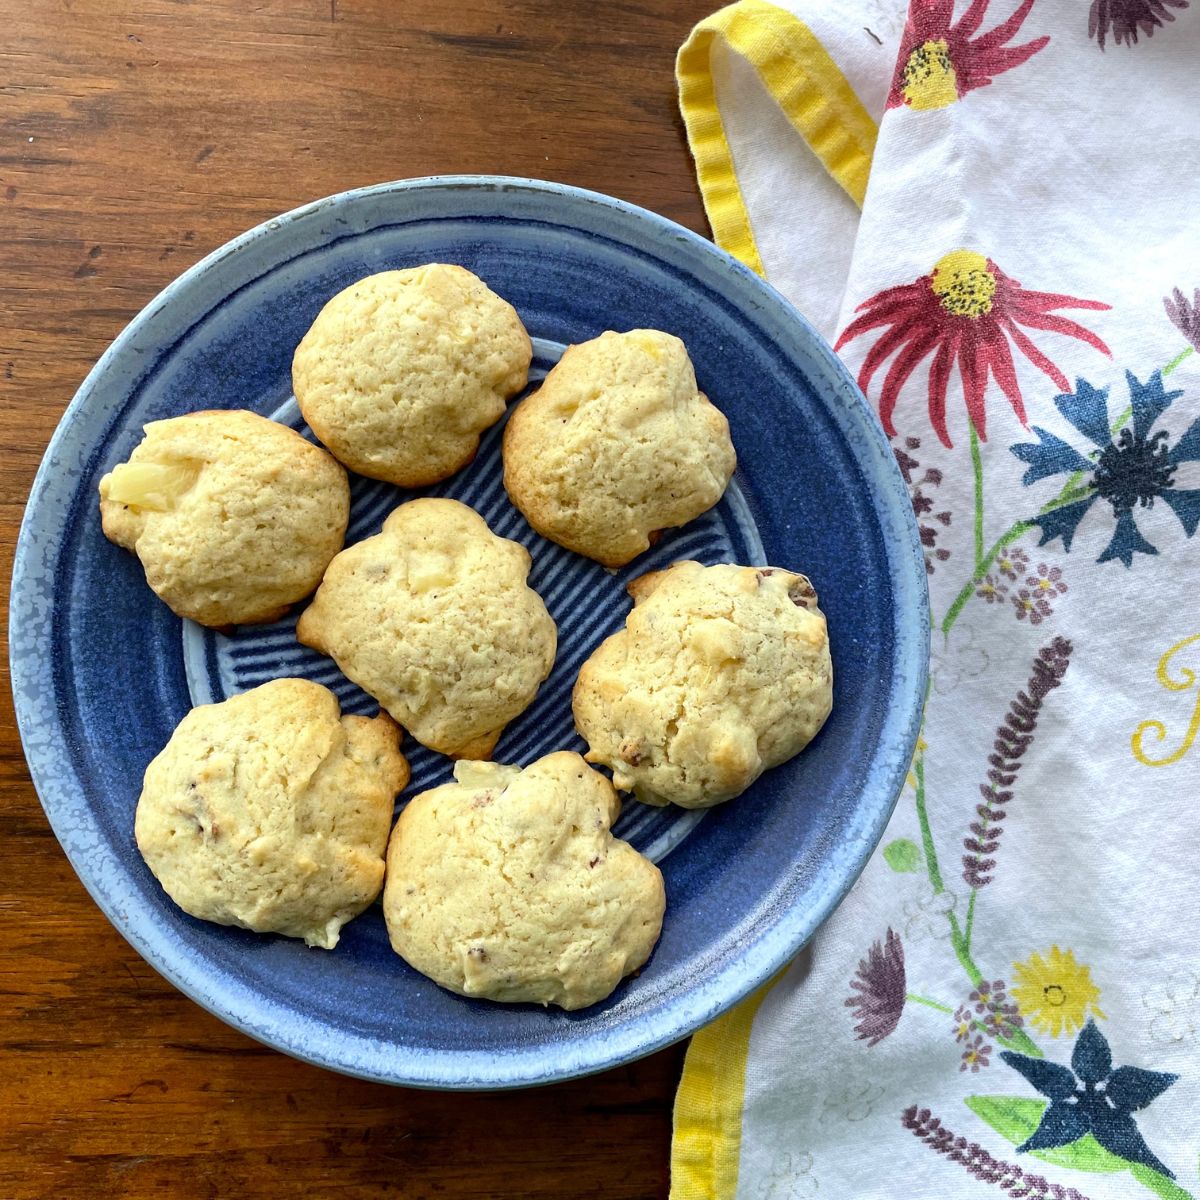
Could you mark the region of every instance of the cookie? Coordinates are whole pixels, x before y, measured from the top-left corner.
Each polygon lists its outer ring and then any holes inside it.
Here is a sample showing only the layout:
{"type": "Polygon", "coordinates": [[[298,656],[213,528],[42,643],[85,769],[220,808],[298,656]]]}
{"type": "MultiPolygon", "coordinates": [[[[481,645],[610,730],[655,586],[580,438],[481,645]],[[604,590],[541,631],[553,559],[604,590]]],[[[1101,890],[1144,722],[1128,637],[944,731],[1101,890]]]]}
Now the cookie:
{"type": "Polygon", "coordinates": [[[334,658],[341,670],[372,696],[423,745],[454,757],[489,758],[503,727],[528,707],[555,662],[556,628],[540,597],[526,585],[531,559],[523,546],[493,534],[479,514],[455,500],[423,498],[399,506],[385,520],[381,533],[344,550],[331,563],[310,607],[302,614],[296,630],[300,641],[334,658]]]}
{"type": "Polygon", "coordinates": [[[409,767],[399,748],[399,732],[390,718],[339,717],[338,699],[327,689],[306,679],[278,679],[218,703],[194,708],[179,724],[165,748],[148,766],[135,817],[135,839],[145,862],[173,901],[192,916],[213,922],[303,939],[309,946],[333,949],[343,925],[371,905],[383,883],[385,850],[395,797],[408,781],[409,767]]]}
{"type": "Polygon", "coordinates": [[[804,576],[780,569],[683,562],[636,580],[629,589],[635,604],[624,629],[607,638],[583,664],[572,696],[576,728],[589,744],[588,760],[611,767],[616,787],[650,804],[702,808],[724,802],[742,793],[763,771],[794,756],[818,733],[832,704],[832,672],[826,625],[813,588],[804,576]]]}
{"type": "Polygon", "coordinates": [[[611,784],[573,752],[548,754],[526,768],[471,762],[455,764],[455,782],[420,794],[406,805],[389,840],[383,907],[391,945],[412,967],[455,993],[504,1002],[531,1002],[577,1010],[606,998],[622,978],[644,964],[658,938],[665,908],[664,885],[657,867],[609,831],[621,807],[611,784]]]}
{"type": "Polygon", "coordinates": [[[292,372],[294,393],[302,413],[318,438],[340,461],[358,473],[405,487],[425,486],[450,476],[475,456],[481,432],[501,419],[508,399],[525,387],[532,351],[530,340],[514,308],[461,266],[434,263],[419,267],[378,273],[358,281],[328,301],[296,349],[292,372]]]}
{"type": "Polygon", "coordinates": [[[693,366],[680,339],[656,330],[639,329],[626,333],[606,332],[592,341],[569,347],[537,392],[522,401],[509,420],[503,440],[504,483],[512,502],[541,535],[609,567],[621,567],[648,548],[660,530],[684,525],[719,501],[734,471],[736,458],[725,416],[698,391],[693,366]]]}
{"type": "Polygon", "coordinates": [[[139,556],[150,588],[177,614],[213,627],[275,620],[315,588],[331,558],[342,548],[349,512],[349,487],[345,471],[328,453],[285,426],[244,410],[198,412],[145,425],[144,437],[128,459],[103,477],[99,486],[102,529],[108,539],[139,556]]]}

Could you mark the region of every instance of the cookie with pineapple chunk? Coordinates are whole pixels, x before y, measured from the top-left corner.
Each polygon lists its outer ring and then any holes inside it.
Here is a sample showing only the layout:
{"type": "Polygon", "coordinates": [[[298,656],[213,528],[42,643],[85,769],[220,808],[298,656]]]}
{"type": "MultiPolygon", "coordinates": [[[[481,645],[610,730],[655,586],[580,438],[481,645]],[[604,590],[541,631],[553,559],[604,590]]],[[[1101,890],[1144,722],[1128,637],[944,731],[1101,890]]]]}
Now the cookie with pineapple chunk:
{"type": "Polygon", "coordinates": [[[422,498],[401,505],[387,517],[380,533],[344,550],[333,560],[318,591],[297,625],[297,636],[304,643],[332,657],[344,673],[373,697],[424,746],[455,757],[488,759],[504,726],[527,708],[555,662],[556,628],[540,597],[526,583],[532,560],[522,545],[491,533],[485,521],[468,506],[450,499],[422,498]]]}
{"type": "Polygon", "coordinates": [[[294,393],[303,415],[319,439],[342,462],[357,473],[406,487],[426,486],[450,476],[475,457],[481,433],[502,417],[508,400],[525,387],[532,351],[531,342],[515,309],[471,272],[457,265],[434,263],[419,267],[381,272],[362,279],[329,299],[295,351],[292,373],[294,393]]]}
{"type": "Polygon", "coordinates": [[[678,338],[658,330],[638,329],[625,333],[606,332],[592,341],[569,347],[539,389],[520,403],[506,427],[503,443],[504,481],[511,500],[541,535],[610,567],[621,567],[648,548],[662,530],[683,525],[718,503],[735,469],[736,458],[725,416],[700,392],[686,348],[678,338]]]}
{"type": "Polygon", "coordinates": [[[634,581],[629,588],[635,605],[623,629],[606,639],[584,663],[573,691],[575,725],[590,747],[586,759],[612,768],[615,786],[650,804],[702,808],[724,802],[742,793],[765,770],[792,758],[812,740],[828,716],[832,703],[832,670],[826,624],[811,583],[802,575],[776,568],[682,562],[634,581]]]}
{"type": "Polygon", "coordinates": [[[331,558],[342,548],[349,512],[349,486],[345,470],[329,454],[288,427],[246,410],[202,411],[149,423],[129,459],[102,477],[99,486],[102,527],[108,539],[139,556],[150,588],[177,614],[212,627],[273,621],[314,590],[331,558]]]}
{"type": "Polygon", "coordinates": [[[374,901],[384,881],[384,856],[395,798],[408,781],[409,767],[399,748],[400,732],[389,717],[340,716],[337,699],[327,688],[303,679],[278,679],[218,703],[195,708],[181,721],[166,746],[147,768],[135,818],[136,843],[148,866],[173,901],[192,916],[212,922],[302,939],[310,946],[332,949],[338,942],[341,928],[374,901]]]}
{"type": "Polygon", "coordinates": [[[666,904],[662,874],[649,860],[609,832],[621,806],[610,783],[574,753],[558,751],[524,768],[473,762],[457,762],[454,782],[423,793],[408,802],[389,840],[383,908],[392,948],[417,970],[458,994],[504,1002],[530,1002],[577,1010],[605,999],[623,978],[645,964],[659,936],[666,904]]]}

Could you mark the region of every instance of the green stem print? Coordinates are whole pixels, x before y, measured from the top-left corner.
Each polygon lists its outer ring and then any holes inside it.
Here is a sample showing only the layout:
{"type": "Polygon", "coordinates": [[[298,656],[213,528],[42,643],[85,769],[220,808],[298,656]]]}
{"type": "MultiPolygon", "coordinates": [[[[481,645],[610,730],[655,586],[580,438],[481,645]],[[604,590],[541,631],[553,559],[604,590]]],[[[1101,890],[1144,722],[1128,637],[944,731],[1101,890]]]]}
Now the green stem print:
{"type": "Polygon", "coordinates": [[[931,886],[935,895],[939,895],[945,890],[929,823],[925,797],[924,753],[922,749],[914,760],[913,771],[916,783],[915,792],[915,800],[922,840],[927,871],[931,886]]]}
{"type": "Polygon", "coordinates": [[[965,583],[948,610],[941,624],[941,631],[946,638],[967,603],[975,593],[976,588],[990,569],[1003,549],[1017,540],[1032,527],[1028,522],[1018,521],[996,540],[977,565],[970,579],[965,583]]]}
{"type": "MultiPolygon", "coordinates": [[[[857,1008],[860,1020],[855,1032],[873,1044],[896,1029],[905,1004],[953,1018],[952,1031],[962,1053],[962,1070],[976,1073],[992,1064],[993,1054],[1037,1087],[1045,1086],[1052,1101],[1006,1095],[966,1097],[968,1108],[1014,1146],[1051,1164],[1078,1171],[1123,1172],[1156,1195],[1174,1200],[1195,1200],[1142,1143],[1130,1143],[1123,1157],[1100,1144],[1118,1145],[1105,1129],[1060,1132],[1063,1122],[1053,1104],[1065,1104],[1057,1084],[1070,1073],[1061,1065],[1037,1065],[1047,1057],[1024,1023],[1029,1015],[1055,1036],[1078,1026],[1036,1009],[1049,990],[1037,975],[1064,979],[1081,1000],[1073,1019],[1084,1022],[1088,1005],[1098,1017],[1098,992],[1084,966],[1054,946],[1045,960],[1035,952],[1027,962],[1014,964],[1019,983],[1009,1003],[1006,983],[983,974],[972,947],[981,895],[993,880],[1001,858],[1001,838],[1025,755],[1036,737],[1042,707],[1067,674],[1073,647],[1065,638],[1053,637],[1035,656],[1028,679],[1011,702],[996,730],[979,803],[962,843],[962,878],[970,889],[964,922],[952,906],[946,913],[950,946],[972,989],[967,1003],[958,1006],[908,989],[902,944],[894,931],[888,930],[886,949],[879,942],[861,963],[854,986],[859,994],[846,1002],[857,1008]]],[[[934,896],[948,893],[927,811],[925,741],[921,737],[912,775],[922,849],[909,841],[887,861],[898,870],[909,870],[921,859],[934,896]]],[[[1087,1055],[1111,1064],[1106,1042],[1093,1021],[1087,1020],[1070,1061],[1087,1075],[1087,1055]]],[[[905,1114],[905,1125],[935,1148],[959,1150],[958,1139],[947,1140],[926,1110],[914,1108],[905,1114]]],[[[1147,1091],[1135,1099],[1146,1103],[1176,1080],[1173,1075],[1142,1070],[1137,1078],[1147,1081],[1147,1091]]],[[[981,1163],[990,1158],[981,1147],[971,1146],[981,1163]]],[[[1064,1188],[1063,1196],[1083,1194],[1064,1188]]],[[[1109,1120],[1102,1111],[1094,1121],[1109,1120]]]]}
{"type": "MultiPolygon", "coordinates": [[[[951,947],[976,992],[988,982],[973,956],[972,945],[979,892],[992,881],[1003,823],[1013,798],[1012,788],[1021,767],[1021,761],[1031,744],[1043,702],[1050,691],[1059,685],[1066,672],[1072,647],[1064,638],[1054,638],[1037,656],[1027,685],[1010,704],[1006,718],[997,729],[984,790],[985,802],[977,806],[977,818],[970,826],[964,842],[963,877],[970,889],[965,927],[952,908],[947,913],[951,947]],[[1018,736],[1013,729],[1025,731],[1018,736]]],[[[925,800],[924,740],[912,768],[917,787],[917,813],[931,888],[936,896],[945,890],[925,800]]],[[[1012,1022],[997,1022],[997,1041],[1033,1057],[1041,1057],[1043,1053],[1027,1032],[1012,1022]]]]}
{"type": "MultiPolygon", "coordinates": [[[[987,575],[1002,551],[1035,526],[1028,520],[1014,521],[984,552],[985,523],[983,477],[980,444],[975,429],[970,425],[970,450],[974,487],[973,529],[974,533],[974,560],[971,574],[954,598],[940,624],[941,633],[947,638],[963,610],[987,575]]],[[[1092,495],[1095,489],[1089,484],[1083,484],[1086,472],[1079,470],[1069,477],[1057,496],[1039,510],[1040,516],[1092,495]]],[[[1161,374],[1164,379],[1196,351],[1189,345],[1162,368],[1161,374]]],[[[1111,431],[1114,436],[1123,428],[1133,413],[1128,406],[1114,421],[1111,431]]],[[[1095,458],[1099,450],[1091,452],[1090,457],[1095,458]]]]}
{"type": "Polygon", "coordinates": [[[949,923],[951,944],[959,961],[972,984],[977,988],[983,981],[984,977],[971,955],[955,913],[951,910],[947,915],[949,923]]]}
{"type": "Polygon", "coordinates": [[[921,1004],[946,1014],[953,1014],[954,1010],[952,1006],[936,1001],[927,997],[921,996],[909,991],[906,995],[906,1000],[911,1003],[921,1004]]]}
{"type": "MultiPolygon", "coordinates": [[[[921,1005],[947,1015],[957,1015],[954,1006],[908,991],[905,995],[906,1002],[921,1005]]],[[[957,1017],[961,1023],[960,1040],[969,1029],[990,1037],[996,1035],[993,1027],[983,1021],[968,1014],[957,1017]]],[[[996,1039],[1006,1046],[1024,1049],[1026,1045],[1033,1046],[1032,1042],[1027,1037],[1024,1042],[1018,1041],[1010,1041],[1005,1037],[1001,1036],[996,1039]]]]}
{"type": "Polygon", "coordinates": [[[1183,350],[1163,368],[1162,373],[1164,378],[1169,375],[1183,363],[1189,356],[1195,352],[1194,348],[1190,345],[1183,350]]]}
{"type": "MultiPolygon", "coordinates": [[[[995,732],[981,793],[962,843],[962,879],[968,889],[965,910],[952,901],[931,824],[927,794],[927,744],[921,736],[910,774],[920,835],[920,850],[910,841],[886,860],[898,870],[924,870],[933,896],[944,897],[948,944],[971,990],[969,1002],[958,1007],[908,989],[903,974],[903,946],[890,929],[888,951],[904,985],[898,998],[939,1016],[953,1015],[955,1037],[962,1046],[962,1069],[974,1073],[991,1064],[994,1047],[1005,1063],[1033,1079],[1043,1078],[1033,1068],[1020,1065],[1047,1058],[1035,1036],[1070,1032],[1085,1020],[1088,1004],[1097,1017],[1103,1016],[1095,1002],[1099,996],[1084,965],[1057,948],[1013,965],[1017,984],[1010,1004],[1006,984],[980,969],[977,947],[987,914],[982,895],[993,880],[1003,854],[1001,837],[1017,797],[1017,783],[1024,758],[1036,735],[1041,710],[1050,693],[1061,684],[1070,663],[1072,644],[1057,636],[1039,650],[1024,688],[1014,697],[995,732]],[[1065,1018],[1036,1006],[1046,989],[1039,972],[1048,977],[1056,971],[1077,983],[1077,994],[1087,998],[1065,1018]]],[[[1058,1148],[1034,1151],[1026,1146],[1047,1108],[1045,1100],[974,1096],[966,1101],[973,1111],[1021,1151],[1028,1151],[1049,1162],[1079,1170],[1123,1171],[1152,1192],[1178,1200],[1194,1200],[1157,1160],[1124,1159],[1103,1149],[1091,1134],[1058,1148]]],[[[1088,469],[1073,471],[1057,494],[1032,517],[1014,521],[988,542],[981,442],[972,425],[969,446],[973,483],[971,572],[940,619],[932,622],[946,641],[972,597],[988,593],[981,586],[1009,546],[1034,529],[1038,518],[1092,496],[1096,489],[1088,469]]],[[[877,1038],[895,1026],[901,1015],[898,1009],[873,1023],[877,1038]]],[[[919,1125],[927,1116],[918,1116],[910,1128],[925,1140],[940,1139],[940,1131],[919,1125]]],[[[1195,352],[1190,346],[1165,365],[1160,374],[1167,377],[1195,352]]],[[[1028,560],[1017,554],[1000,566],[1009,579],[1028,560]]],[[[1132,417],[1129,406],[1111,424],[1114,438],[1132,417]]]]}
{"type": "MultiPolygon", "coordinates": [[[[913,764],[918,821],[920,827],[926,870],[934,895],[940,895],[946,890],[929,821],[925,795],[925,775],[924,752],[922,748],[913,764]]],[[[967,931],[962,928],[953,909],[947,912],[951,947],[973,988],[978,989],[988,981],[972,956],[969,931],[973,931],[975,905],[978,888],[973,888],[969,902],[967,931]]],[[[1035,1057],[1042,1057],[1042,1051],[1024,1030],[1005,1024],[1003,1033],[996,1038],[1004,1045],[1035,1057]]]]}
{"type": "Polygon", "coordinates": [[[983,555],[984,527],[984,502],[982,461],[978,434],[972,422],[969,426],[970,440],[970,452],[973,472],[974,494],[974,572],[976,576],[981,575],[981,563],[983,555]]]}

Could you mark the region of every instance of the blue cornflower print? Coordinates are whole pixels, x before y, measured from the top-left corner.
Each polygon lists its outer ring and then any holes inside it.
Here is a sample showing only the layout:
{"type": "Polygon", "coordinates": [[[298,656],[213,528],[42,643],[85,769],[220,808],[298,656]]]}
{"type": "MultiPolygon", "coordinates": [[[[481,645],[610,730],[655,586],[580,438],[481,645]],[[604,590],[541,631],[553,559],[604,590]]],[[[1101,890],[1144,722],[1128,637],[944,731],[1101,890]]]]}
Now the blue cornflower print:
{"type": "Polygon", "coordinates": [[[1088,456],[1044,428],[1032,427],[1039,441],[1011,446],[1012,453],[1029,466],[1022,480],[1025,486],[1058,474],[1076,473],[1091,476],[1076,488],[1069,488],[1063,502],[1028,520],[1041,529],[1041,545],[1060,537],[1067,552],[1085,514],[1098,500],[1109,504],[1116,522],[1110,542],[1096,561],[1119,560],[1130,567],[1135,553],[1158,554],[1158,550],[1143,536],[1134,519],[1134,508],[1151,508],[1159,498],[1171,508],[1190,538],[1200,523],[1200,488],[1174,488],[1176,469],[1185,462],[1200,462],[1200,418],[1195,421],[1172,446],[1165,430],[1151,432],[1154,425],[1183,391],[1165,391],[1160,370],[1143,383],[1127,370],[1131,415],[1130,424],[1116,432],[1109,428],[1108,389],[1099,389],[1079,378],[1075,392],[1056,396],[1055,403],[1062,417],[1098,448],[1088,456]]]}
{"type": "Polygon", "coordinates": [[[1172,1179],[1175,1175],[1150,1151],[1131,1114],[1147,1106],[1177,1080],[1178,1075],[1125,1066],[1113,1069],[1110,1045],[1090,1018],[1076,1041],[1069,1068],[1049,1061],[1010,1051],[1001,1052],[1000,1059],[1019,1072],[1039,1092],[1050,1099],[1035,1132],[1018,1148],[1018,1152],[1052,1148],[1070,1144],[1089,1133],[1109,1152],[1132,1163],[1142,1164],[1172,1179]]]}

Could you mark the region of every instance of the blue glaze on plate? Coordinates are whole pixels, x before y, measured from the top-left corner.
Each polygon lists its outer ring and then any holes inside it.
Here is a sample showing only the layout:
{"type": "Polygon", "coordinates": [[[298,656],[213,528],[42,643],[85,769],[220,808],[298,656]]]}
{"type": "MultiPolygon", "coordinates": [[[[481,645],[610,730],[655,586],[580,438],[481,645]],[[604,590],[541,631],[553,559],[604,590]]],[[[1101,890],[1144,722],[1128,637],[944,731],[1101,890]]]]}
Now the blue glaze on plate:
{"type": "MultiPolygon", "coordinates": [[[[883,831],[910,762],[924,691],[929,631],[925,573],[908,496],[879,426],[831,350],[772,288],[706,241],[660,217],[607,197],[550,183],[488,177],[441,177],[385,184],[322,200],[260,226],[216,251],[167,288],[123,332],[85,381],[54,436],[32,490],[14,565],[10,633],[13,692],[26,755],[46,812],[77,873],[111,921],[147,960],[193,999],[250,1035],[308,1061],[370,1079],[419,1086],[481,1089],[546,1083],[615,1066],[673,1042],[714,1018],[783,966],[845,895],[883,831]],[[147,421],[200,408],[243,406],[299,425],[290,396],[291,352],[323,302],[343,286],[370,272],[431,261],[461,262],[514,304],[536,340],[541,372],[561,348],[610,328],[660,327],[686,341],[702,388],[729,417],[740,462],[734,486],[718,508],[615,576],[536,537],[501,493],[497,428],[467,470],[432,492],[469,499],[535,554],[533,577],[560,623],[560,657],[536,704],[505,732],[497,757],[522,762],[576,742],[569,720],[569,687],[588,648],[624,620],[623,583],[646,569],[682,556],[769,562],[808,573],[828,615],[835,670],[834,712],[805,754],[762,777],[742,798],[703,815],[648,811],[630,801],[619,829],[661,861],[669,900],[663,936],[648,965],[602,1004],[578,1013],[470,1001],[436,988],[390,952],[378,906],[348,925],[335,952],[192,920],[172,905],[137,855],[131,828],[143,770],[192,703],[298,669],[336,686],[349,708],[366,704],[321,658],[293,647],[289,621],[225,638],[181,623],[147,590],[138,560],[102,538],[95,490],[101,473],[130,453],[147,421]]],[[[356,485],[352,537],[368,535],[402,492],[364,481],[356,485]]],[[[412,755],[421,784],[448,778],[448,762],[418,749],[412,755]]]]}

